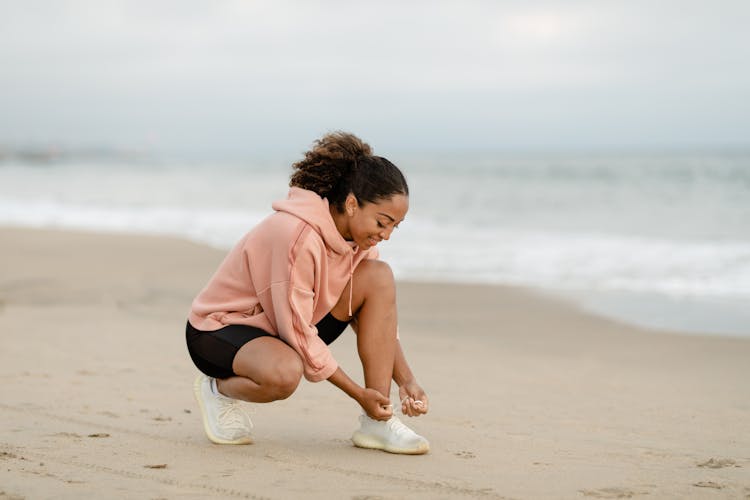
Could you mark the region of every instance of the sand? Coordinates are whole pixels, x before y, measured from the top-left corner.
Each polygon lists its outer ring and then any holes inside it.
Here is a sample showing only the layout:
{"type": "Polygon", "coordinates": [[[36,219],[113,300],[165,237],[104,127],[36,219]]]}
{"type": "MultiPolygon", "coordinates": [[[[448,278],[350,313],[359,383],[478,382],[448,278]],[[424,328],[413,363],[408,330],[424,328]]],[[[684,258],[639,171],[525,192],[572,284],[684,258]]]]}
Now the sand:
{"type": "MultiPolygon", "coordinates": [[[[0,229],[0,498],[345,498],[350,499],[525,498],[750,498],[750,340],[652,332],[585,314],[573,305],[534,291],[503,287],[399,283],[400,331],[408,358],[431,399],[431,414],[407,422],[431,440],[432,452],[423,456],[401,456],[354,448],[349,441],[359,412],[357,405],[329,383],[302,383],[296,394],[282,402],[249,406],[256,428],[256,443],[248,446],[217,446],[205,439],[191,389],[195,372],[184,347],[183,328],[188,305],[224,256],[224,252],[176,239],[31,230],[0,229]]],[[[334,354],[350,375],[362,380],[351,331],[333,345],[334,354]]]]}

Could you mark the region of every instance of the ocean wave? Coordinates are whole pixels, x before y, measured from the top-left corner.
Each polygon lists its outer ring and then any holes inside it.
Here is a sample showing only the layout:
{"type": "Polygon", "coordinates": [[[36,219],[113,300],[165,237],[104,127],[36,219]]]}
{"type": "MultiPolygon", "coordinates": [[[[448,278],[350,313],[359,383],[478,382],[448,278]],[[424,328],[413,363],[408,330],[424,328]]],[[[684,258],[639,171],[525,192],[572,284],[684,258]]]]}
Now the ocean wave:
{"type": "Polygon", "coordinates": [[[383,246],[380,253],[394,265],[398,276],[410,279],[506,284],[568,290],[585,290],[655,292],[677,297],[750,297],[750,241],[668,239],[599,233],[582,233],[496,229],[488,228],[480,231],[470,228],[416,222],[408,230],[383,246]]]}
{"type": "Polygon", "coordinates": [[[0,200],[0,224],[37,228],[73,229],[93,231],[178,236],[219,248],[228,248],[242,234],[265,217],[266,213],[204,208],[193,209],[168,206],[119,206],[88,204],[73,204],[50,201],[23,202],[0,200]]]}
{"type": "MultiPolygon", "coordinates": [[[[672,296],[750,298],[750,241],[668,239],[599,233],[539,231],[489,227],[481,228],[443,223],[427,218],[410,218],[392,237],[391,241],[381,243],[381,253],[401,279],[506,284],[557,289],[653,292],[672,296]]],[[[179,236],[226,250],[269,212],[166,206],[76,204],[51,201],[0,200],[0,224],[41,228],[53,228],[179,236]]]]}

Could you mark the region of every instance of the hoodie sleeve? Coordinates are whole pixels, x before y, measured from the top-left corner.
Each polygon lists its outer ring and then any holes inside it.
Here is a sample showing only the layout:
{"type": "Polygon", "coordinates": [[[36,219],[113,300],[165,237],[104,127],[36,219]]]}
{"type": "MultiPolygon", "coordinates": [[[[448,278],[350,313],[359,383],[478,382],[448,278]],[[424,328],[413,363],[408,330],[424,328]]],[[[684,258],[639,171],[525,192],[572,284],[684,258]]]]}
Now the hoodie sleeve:
{"type": "Polygon", "coordinates": [[[328,378],[339,368],[328,347],[320,338],[312,319],[315,303],[316,278],[320,265],[318,254],[310,243],[304,230],[289,252],[288,279],[277,281],[270,286],[279,336],[302,357],[305,378],[312,382],[317,382],[328,378]]]}

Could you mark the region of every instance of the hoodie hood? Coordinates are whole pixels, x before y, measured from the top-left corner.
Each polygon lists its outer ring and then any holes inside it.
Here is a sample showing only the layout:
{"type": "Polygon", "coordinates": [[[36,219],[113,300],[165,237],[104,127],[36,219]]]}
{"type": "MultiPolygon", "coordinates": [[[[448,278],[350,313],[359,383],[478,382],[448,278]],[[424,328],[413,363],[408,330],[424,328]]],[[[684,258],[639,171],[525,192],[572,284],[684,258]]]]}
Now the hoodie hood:
{"type": "Polygon", "coordinates": [[[330,213],[328,200],[320,197],[316,192],[292,186],[289,191],[286,199],[276,201],[272,203],[272,208],[277,211],[291,214],[304,221],[320,234],[326,244],[330,249],[339,254],[350,254],[357,251],[357,246],[346,241],[337,229],[330,213]]]}

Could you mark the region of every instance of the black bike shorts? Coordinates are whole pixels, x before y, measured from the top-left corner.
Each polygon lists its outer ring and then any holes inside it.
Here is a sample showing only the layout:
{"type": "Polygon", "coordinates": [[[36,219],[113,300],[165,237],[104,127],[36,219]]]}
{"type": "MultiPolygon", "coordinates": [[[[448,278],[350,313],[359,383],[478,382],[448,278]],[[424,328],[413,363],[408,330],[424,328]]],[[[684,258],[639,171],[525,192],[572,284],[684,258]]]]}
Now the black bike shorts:
{"type": "MultiPolygon", "coordinates": [[[[194,328],[188,320],[186,327],[186,340],[189,353],[194,363],[199,370],[208,376],[221,379],[237,375],[232,370],[233,360],[238,350],[248,342],[260,337],[267,336],[276,337],[261,329],[245,325],[229,325],[215,331],[201,331],[194,328]]],[[[328,345],[337,339],[350,323],[339,320],[329,313],[316,325],[320,338],[328,345]]]]}

